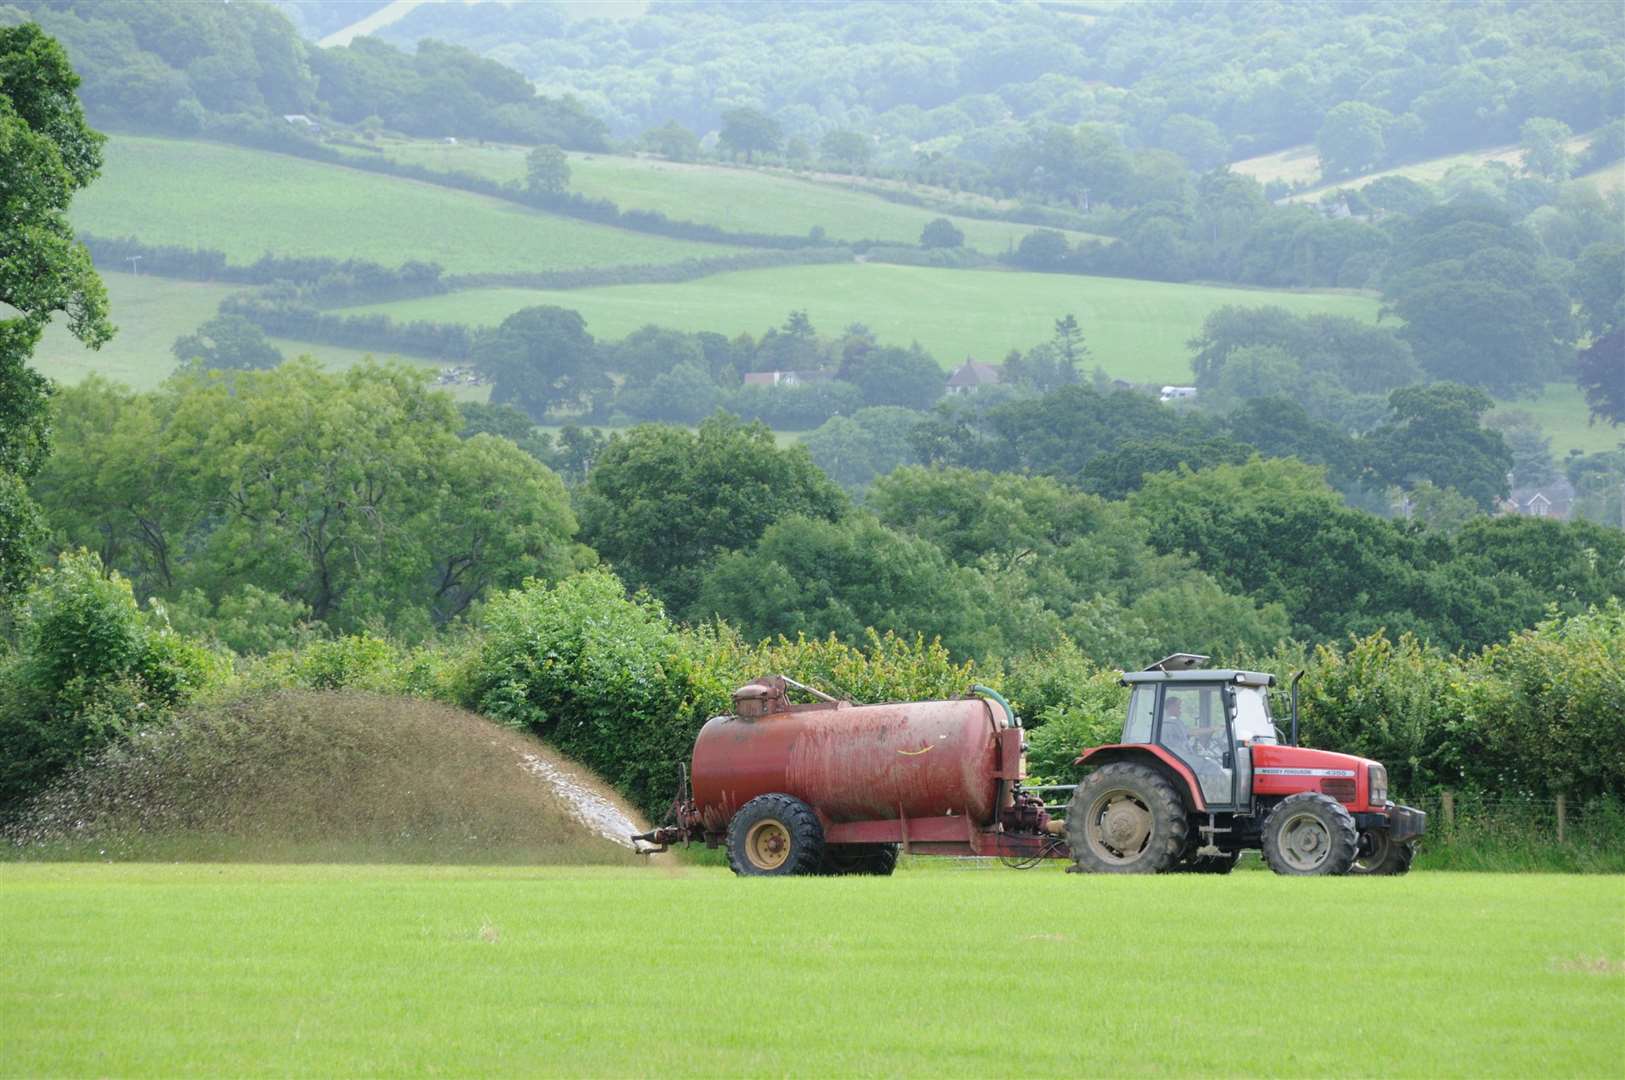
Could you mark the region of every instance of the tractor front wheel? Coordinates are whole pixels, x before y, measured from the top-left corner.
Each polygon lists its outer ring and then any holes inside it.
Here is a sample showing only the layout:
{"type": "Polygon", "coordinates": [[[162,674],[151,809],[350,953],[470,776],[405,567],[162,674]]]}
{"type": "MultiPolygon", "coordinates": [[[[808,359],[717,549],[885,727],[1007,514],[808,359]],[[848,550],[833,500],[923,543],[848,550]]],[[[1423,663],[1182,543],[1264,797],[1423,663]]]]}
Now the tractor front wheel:
{"type": "Polygon", "coordinates": [[[1365,875],[1403,875],[1409,871],[1415,854],[1415,843],[1393,842],[1387,829],[1372,829],[1363,831],[1359,834],[1359,851],[1351,873],[1365,875]]]}
{"type": "Polygon", "coordinates": [[[729,824],[726,846],[730,868],[739,876],[784,876],[809,875],[818,872],[826,853],[822,827],[818,817],[806,803],[786,794],[765,794],[750,800],[734,816],[729,824]]]}
{"type": "Polygon", "coordinates": [[[1349,873],[1359,852],[1358,833],[1351,814],[1341,803],[1324,794],[1305,792],[1290,796],[1277,805],[1265,819],[1262,832],[1262,853],[1267,864],[1278,874],[1293,876],[1333,876],[1349,873]]]}
{"type": "Polygon", "coordinates": [[[1076,787],[1066,818],[1069,849],[1081,871],[1109,873],[1157,873],[1170,869],[1184,852],[1189,823],[1178,791],[1158,772],[1147,766],[1119,761],[1092,772],[1076,787]]]}

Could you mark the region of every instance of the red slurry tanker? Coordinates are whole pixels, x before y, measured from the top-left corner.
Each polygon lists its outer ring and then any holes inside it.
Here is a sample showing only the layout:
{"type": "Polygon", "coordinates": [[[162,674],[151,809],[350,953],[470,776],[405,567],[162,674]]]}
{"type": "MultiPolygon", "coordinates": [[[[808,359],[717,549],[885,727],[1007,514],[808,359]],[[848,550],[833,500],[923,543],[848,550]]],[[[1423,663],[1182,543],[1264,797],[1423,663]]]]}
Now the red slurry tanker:
{"type": "Polygon", "coordinates": [[[674,823],[634,838],[659,850],[679,841],[727,847],[730,866],[740,875],[891,873],[899,853],[998,856],[1015,865],[1032,865],[1045,858],[1071,858],[1084,873],[1229,872],[1243,850],[1260,849],[1272,870],[1288,875],[1397,874],[1408,870],[1426,815],[1388,800],[1385,767],[1357,756],[1297,747],[1296,684],[1293,680],[1291,735],[1282,741],[1271,718],[1268,690],[1277,680],[1265,673],[1199,667],[1208,658],[1179,653],[1122,679],[1132,690],[1121,741],[1084,750],[1075,763],[1085,772],[1065,807],[1044,803],[1043,793],[1061,789],[1025,787],[1024,732],[1009,705],[995,692],[978,685],[966,699],[853,706],[778,675],[736,690],[733,714],[710,719],[697,737],[684,788],[673,806],[674,823]],[[793,688],[820,700],[792,704],[793,688]]]}

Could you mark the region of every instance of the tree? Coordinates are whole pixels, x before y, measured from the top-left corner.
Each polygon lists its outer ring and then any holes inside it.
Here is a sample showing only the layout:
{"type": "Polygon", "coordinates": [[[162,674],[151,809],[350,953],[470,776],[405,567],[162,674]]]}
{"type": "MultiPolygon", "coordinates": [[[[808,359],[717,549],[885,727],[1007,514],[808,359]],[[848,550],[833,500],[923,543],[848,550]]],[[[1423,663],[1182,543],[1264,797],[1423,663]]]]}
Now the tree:
{"type": "Polygon", "coordinates": [[[874,481],[913,459],[908,437],[910,429],[924,417],[922,413],[898,407],[869,407],[858,410],[849,417],[837,415],[803,437],[800,443],[818,467],[850,494],[860,492],[874,481]]]}
{"type": "Polygon", "coordinates": [[[838,377],[855,385],[862,391],[865,404],[872,406],[895,406],[913,410],[927,410],[943,393],[945,378],[938,362],[916,344],[907,349],[896,347],[874,347],[855,352],[849,356],[838,377]]]}
{"type": "Polygon", "coordinates": [[[546,144],[533,148],[527,156],[527,188],[533,194],[562,194],[567,190],[570,178],[570,168],[563,150],[557,145],[546,144]]]}
{"type": "Polygon", "coordinates": [[[775,521],[794,513],[832,522],[846,513],[847,497],[819,471],[801,447],[778,449],[771,430],[761,424],[745,424],[723,414],[705,420],[696,432],[649,424],[613,437],[577,495],[583,540],[601,555],[633,589],[648,589],[680,612],[692,602],[707,564],[719,554],[749,547],[775,521]]]}
{"type": "Polygon", "coordinates": [[[283,356],[272,344],[258,325],[239,315],[219,315],[203,323],[196,332],[177,338],[171,351],[182,364],[198,360],[206,369],[221,370],[229,369],[250,370],[272,368],[283,362],[283,356]]]}
{"type": "Polygon", "coordinates": [[[105,291],[94,270],[88,250],[76,240],[66,212],[72,196],[99,175],[103,137],[87,126],[75,92],[80,82],[61,47],[35,24],[0,28],[0,603],[19,594],[31,577],[32,549],[41,535],[38,515],[24,484],[39,471],[49,451],[49,381],[26,364],[52,314],[66,312],[69,330],[88,347],[98,348],[112,336],[105,291]]]}
{"type": "Polygon", "coordinates": [[[872,155],[872,146],[870,140],[859,133],[843,129],[836,129],[825,134],[819,144],[820,155],[827,161],[850,171],[859,170],[868,163],[872,155]]]}
{"type": "Polygon", "coordinates": [[[816,638],[832,634],[859,641],[868,629],[942,639],[958,656],[972,655],[989,642],[989,622],[977,609],[974,575],[952,565],[938,548],[926,541],[894,532],[865,514],[835,522],[792,515],[769,526],[752,549],[724,554],[709,568],[688,614],[694,620],[722,617],[740,628],[749,640],[802,634],[816,638]]]}
{"type": "Polygon", "coordinates": [[[1019,243],[1016,251],[1009,260],[1019,266],[1037,270],[1054,271],[1063,269],[1071,253],[1070,246],[1064,233],[1055,230],[1041,229],[1026,234],[1019,243]]]}
{"type": "Polygon", "coordinates": [[[1602,337],[1612,329],[1625,324],[1625,244],[1594,243],[1582,250],[1574,266],[1573,287],[1588,329],[1594,337],[1602,337]]]}
{"type": "Polygon", "coordinates": [[[749,164],[755,152],[771,153],[779,147],[782,135],[778,122],[760,111],[746,106],[727,110],[722,115],[723,126],[719,137],[722,144],[728,148],[734,156],[743,151],[749,164]]]}
{"type": "Polygon", "coordinates": [[[1592,421],[1601,420],[1616,426],[1625,421],[1625,326],[1613,330],[1579,352],[1577,368],[1577,381],[1587,403],[1592,421]]]}
{"type": "Polygon", "coordinates": [[[1473,388],[1444,383],[1402,388],[1389,394],[1393,416],[1362,440],[1369,470],[1380,482],[1408,489],[1424,478],[1439,488],[1452,488],[1475,501],[1486,513],[1508,494],[1507,476],[1514,466],[1513,457],[1500,433],[1480,426],[1480,418],[1494,403],[1488,396],[1473,388]]]}
{"type": "Polygon", "coordinates": [[[964,233],[946,218],[939,217],[932,220],[923,228],[920,239],[921,246],[928,248],[958,248],[964,244],[964,233]]]}
{"type": "Polygon", "coordinates": [[[1184,113],[1176,113],[1163,120],[1160,129],[1162,146],[1180,156],[1193,170],[1204,172],[1223,163],[1228,155],[1228,145],[1218,126],[1211,121],[1184,113]]]}
{"type": "Polygon", "coordinates": [[[669,119],[665,124],[644,133],[643,142],[645,148],[669,160],[681,162],[694,161],[700,154],[700,142],[693,132],[669,119]]]}
{"type": "Polygon", "coordinates": [[[1328,110],[1315,140],[1323,176],[1332,177],[1361,174],[1380,162],[1385,154],[1384,131],[1394,118],[1385,110],[1360,101],[1345,101],[1328,110]]]}
{"type": "Polygon", "coordinates": [[[540,423],[551,409],[571,409],[594,404],[611,386],[599,363],[598,350],[579,312],[553,306],[534,306],[509,315],[500,326],[477,337],[472,352],[472,362],[492,379],[492,404],[513,403],[540,423]]]}
{"type": "Polygon", "coordinates": [[[1567,180],[1575,167],[1573,157],[1568,151],[1567,142],[1573,136],[1570,127],[1561,121],[1537,116],[1524,122],[1519,133],[1525,171],[1549,180],[1567,180]]]}

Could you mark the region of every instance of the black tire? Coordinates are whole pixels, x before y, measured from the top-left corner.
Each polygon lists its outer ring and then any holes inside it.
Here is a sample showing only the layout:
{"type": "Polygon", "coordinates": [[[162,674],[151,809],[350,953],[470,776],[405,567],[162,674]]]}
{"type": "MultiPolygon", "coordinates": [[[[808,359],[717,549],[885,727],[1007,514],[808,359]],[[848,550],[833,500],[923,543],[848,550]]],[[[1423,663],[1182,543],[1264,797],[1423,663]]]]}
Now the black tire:
{"type": "Polygon", "coordinates": [[[1409,872],[1415,853],[1415,842],[1395,842],[1390,839],[1388,830],[1364,830],[1359,835],[1359,851],[1355,862],[1350,872],[1354,874],[1376,876],[1398,876],[1409,872]]]}
{"type": "Polygon", "coordinates": [[[1173,867],[1185,849],[1189,824],[1179,793],[1169,781],[1151,767],[1120,761],[1091,772],[1076,788],[1066,817],[1068,842],[1073,859],[1083,872],[1116,873],[1160,873],[1173,867]]]}
{"type": "Polygon", "coordinates": [[[759,796],[746,803],[730,820],[726,845],[730,869],[739,876],[796,876],[816,874],[825,856],[825,844],[820,820],[807,804],[788,795],[775,793],[759,796]]]}
{"type": "Polygon", "coordinates": [[[1266,863],[1275,873],[1290,876],[1333,876],[1347,874],[1353,866],[1359,850],[1358,835],[1352,816],[1342,804],[1325,794],[1304,792],[1287,797],[1270,811],[1263,824],[1261,848],[1266,863]]]}
{"type": "Polygon", "coordinates": [[[881,876],[890,876],[895,870],[899,855],[899,844],[841,844],[837,845],[827,845],[819,872],[828,876],[860,875],[881,876]]]}

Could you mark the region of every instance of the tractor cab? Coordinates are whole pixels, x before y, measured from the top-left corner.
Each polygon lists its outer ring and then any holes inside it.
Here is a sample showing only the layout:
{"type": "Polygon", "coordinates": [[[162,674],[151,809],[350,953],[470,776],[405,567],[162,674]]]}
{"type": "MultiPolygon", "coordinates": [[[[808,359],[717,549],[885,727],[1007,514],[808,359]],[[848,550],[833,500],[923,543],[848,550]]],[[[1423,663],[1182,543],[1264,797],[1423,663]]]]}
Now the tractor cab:
{"type": "Polygon", "coordinates": [[[1121,680],[1131,691],[1121,742],[1087,749],[1076,762],[1092,770],[1078,786],[1067,820],[1068,842],[1082,870],[1150,872],[1181,868],[1224,872],[1244,849],[1260,848],[1271,867],[1284,874],[1403,873],[1425,826],[1425,814],[1388,802],[1386,769],[1379,763],[1351,755],[1297,747],[1297,676],[1292,681],[1290,730],[1284,740],[1272,717],[1269,694],[1276,677],[1265,672],[1203,668],[1207,656],[1175,653],[1142,671],[1125,673],[1121,680]]]}
{"type": "Polygon", "coordinates": [[[1254,745],[1277,745],[1280,740],[1271,715],[1267,691],[1276,681],[1271,674],[1227,669],[1202,669],[1197,666],[1208,658],[1190,654],[1176,654],[1141,672],[1125,673],[1123,680],[1132,690],[1121,746],[1141,744],[1157,747],[1189,770],[1196,780],[1203,804],[1211,811],[1249,808],[1251,800],[1251,753],[1254,745]]]}

